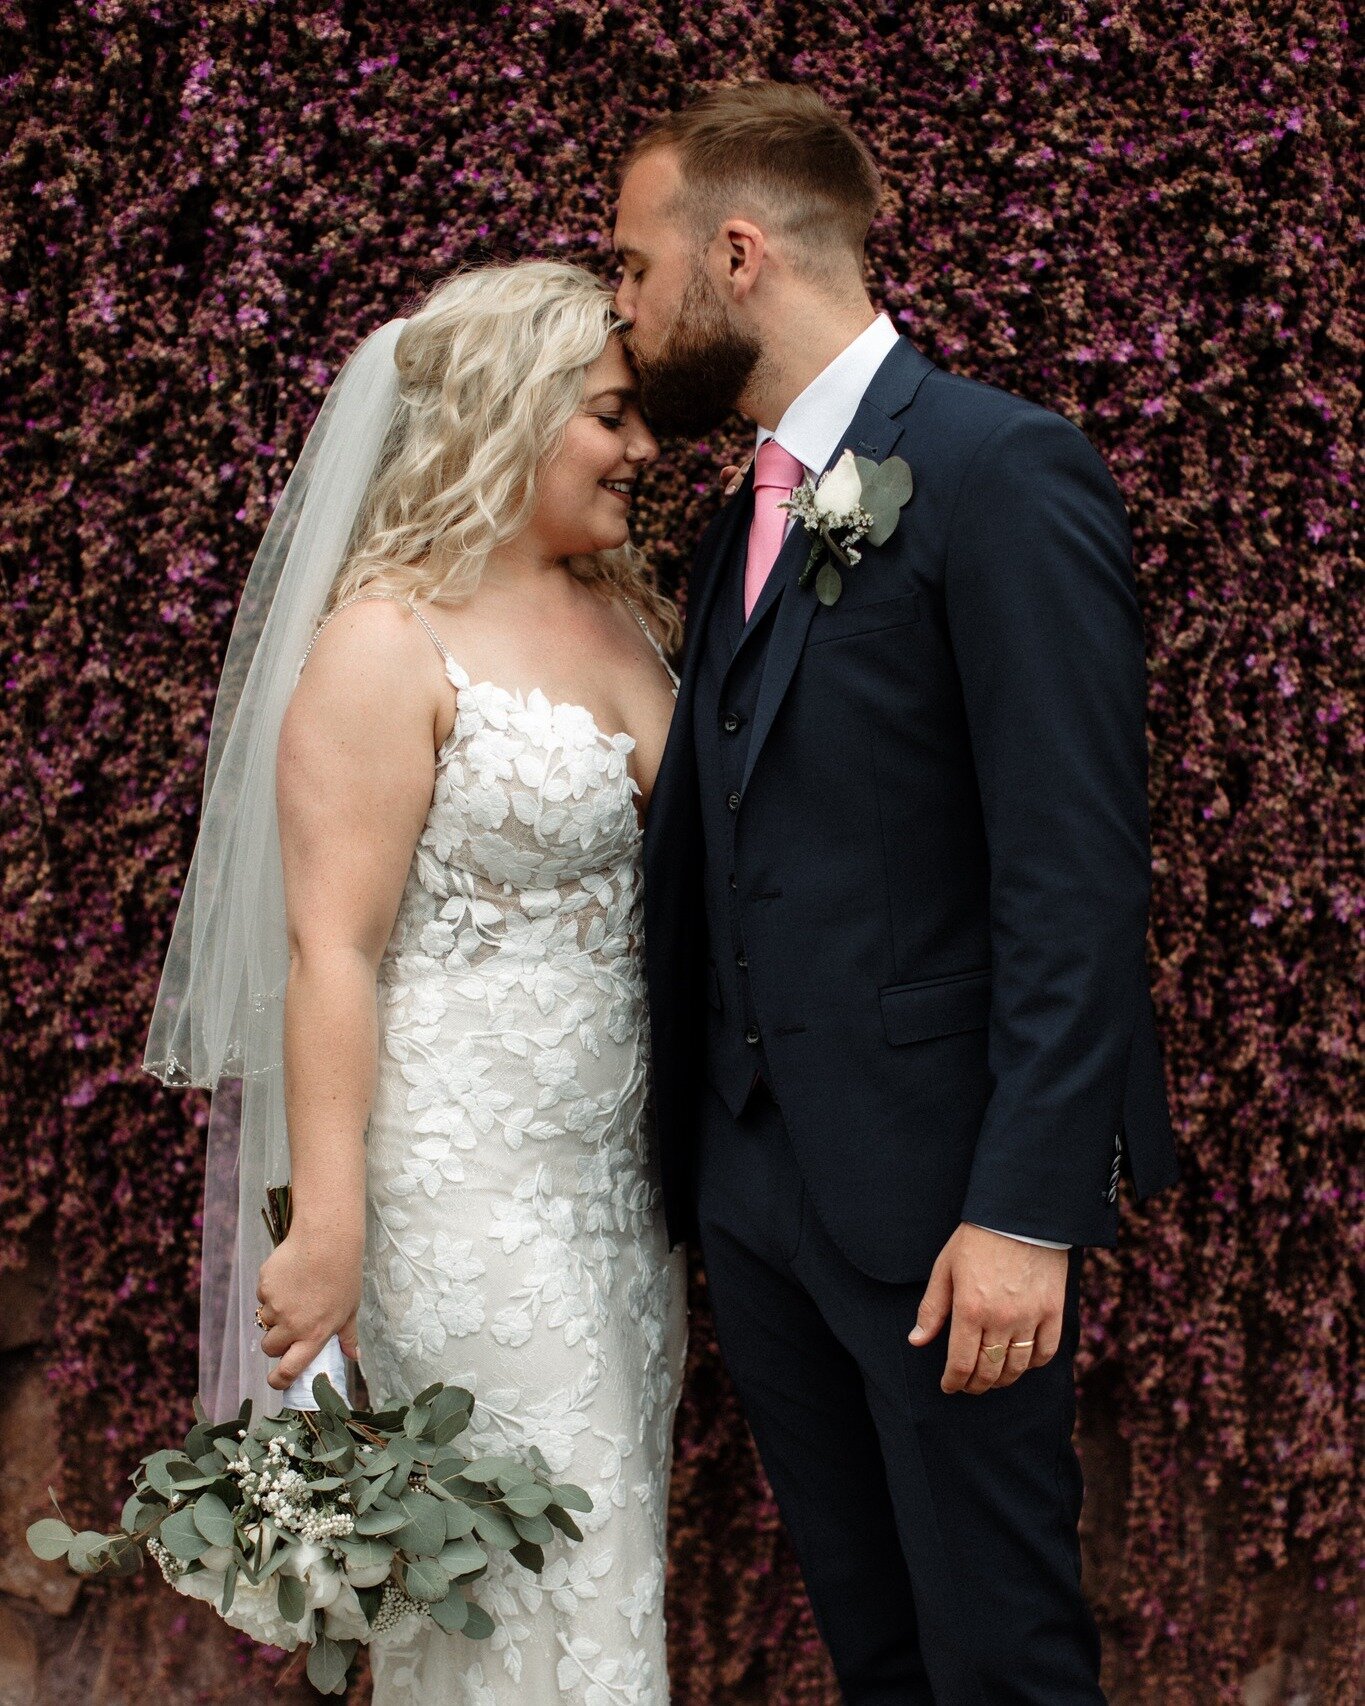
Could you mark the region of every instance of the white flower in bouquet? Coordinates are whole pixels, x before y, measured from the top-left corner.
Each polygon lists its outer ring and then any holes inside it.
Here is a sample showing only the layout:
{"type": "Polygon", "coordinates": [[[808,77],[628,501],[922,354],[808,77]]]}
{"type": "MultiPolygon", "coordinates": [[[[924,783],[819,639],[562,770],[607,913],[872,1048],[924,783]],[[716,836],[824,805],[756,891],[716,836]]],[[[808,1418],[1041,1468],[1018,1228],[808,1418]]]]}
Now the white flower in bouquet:
{"type": "Polygon", "coordinates": [[[342,1580],[339,1585],[339,1591],[325,1610],[325,1633],[333,1640],[353,1640],[363,1642],[370,1640],[370,1622],[350,1581],[342,1580]]]}
{"type": "Polygon", "coordinates": [[[289,1547],[286,1557],[279,1570],[279,1574],[295,1576],[304,1583],[307,1610],[326,1609],[336,1599],[344,1582],[340,1568],[330,1554],[321,1546],[309,1541],[303,1541],[289,1547]]]}
{"type": "Polygon", "coordinates": [[[241,1530],[244,1544],[252,1547],[261,1564],[268,1563],[281,1537],[280,1531],[268,1521],[262,1520],[244,1524],[241,1530]]]}
{"type": "Polygon", "coordinates": [[[174,1577],[171,1582],[177,1591],[191,1598],[208,1602],[219,1608],[226,1575],[222,1570],[207,1569],[185,1572],[174,1577]]]}
{"type": "MultiPolygon", "coordinates": [[[[312,1614],[309,1610],[296,1620],[287,1620],[280,1614],[275,1582],[272,1578],[259,1585],[253,1585],[239,1577],[229,1609],[221,1610],[221,1594],[215,1605],[225,1622],[247,1634],[258,1642],[291,1651],[301,1642],[309,1639],[312,1628],[312,1614]]],[[[194,1578],[182,1578],[177,1585],[184,1591],[186,1581],[194,1578]]]]}
{"type": "Polygon", "coordinates": [[[376,1586],[383,1582],[391,1572],[391,1561],[387,1556],[372,1563],[364,1563],[347,1557],[342,1566],[347,1584],[356,1590],[376,1586]]]}

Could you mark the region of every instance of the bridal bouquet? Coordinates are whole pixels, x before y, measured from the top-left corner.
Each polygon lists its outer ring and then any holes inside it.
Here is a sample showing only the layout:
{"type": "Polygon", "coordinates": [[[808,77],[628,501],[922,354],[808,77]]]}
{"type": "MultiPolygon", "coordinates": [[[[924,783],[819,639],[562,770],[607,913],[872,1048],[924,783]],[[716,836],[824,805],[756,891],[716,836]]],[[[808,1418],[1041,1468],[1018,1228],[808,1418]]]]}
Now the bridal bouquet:
{"type": "MultiPolygon", "coordinates": [[[[116,1534],[74,1530],[63,1520],[44,1518],[27,1528],[28,1547],[42,1559],[61,1558],[82,1575],[124,1576],[136,1572],[149,1552],[173,1589],[212,1604],[226,1622],[264,1643],[290,1650],[308,1642],[307,1675],[322,1693],[344,1693],[358,1645],[402,1640],[422,1617],[476,1640],[493,1634],[493,1621],[465,1590],[487,1570],[490,1551],[506,1551],[532,1572],[543,1568],[545,1546],[559,1534],[576,1541],[582,1534],[570,1513],[593,1508],[582,1488],[552,1482],[544,1455],[531,1445],[524,1456],[469,1456],[458,1447],[475,1400],[464,1388],[436,1383],[408,1404],[374,1412],[351,1408],[323,1372],[311,1381],[317,1409],[291,1408],[253,1423],[250,1398],[234,1420],[213,1424],[195,1396],[195,1421],[181,1449],[161,1449],[139,1462],[116,1534]]],[[[279,1224],[288,1226],[288,1197],[279,1224]]]]}

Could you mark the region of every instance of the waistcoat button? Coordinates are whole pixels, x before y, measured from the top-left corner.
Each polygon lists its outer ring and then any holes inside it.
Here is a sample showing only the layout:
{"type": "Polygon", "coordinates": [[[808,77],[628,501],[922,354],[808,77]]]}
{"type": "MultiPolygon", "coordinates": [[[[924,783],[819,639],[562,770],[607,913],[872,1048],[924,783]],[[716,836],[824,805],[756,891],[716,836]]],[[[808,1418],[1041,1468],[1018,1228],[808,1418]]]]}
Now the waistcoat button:
{"type": "Polygon", "coordinates": [[[757,1045],[760,1039],[760,1033],[756,1027],[750,1027],[745,1034],[745,1039],[746,1043],[752,1046],[757,1045]]]}
{"type": "Polygon", "coordinates": [[[731,811],[736,811],[740,803],[740,796],[738,792],[731,791],[727,796],[726,804],[731,811]]]}
{"type": "Polygon", "coordinates": [[[738,731],[740,724],[740,718],[731,712],[724,717],[722,726],[725,732],[729,734],[733,734],[738,731]]]}

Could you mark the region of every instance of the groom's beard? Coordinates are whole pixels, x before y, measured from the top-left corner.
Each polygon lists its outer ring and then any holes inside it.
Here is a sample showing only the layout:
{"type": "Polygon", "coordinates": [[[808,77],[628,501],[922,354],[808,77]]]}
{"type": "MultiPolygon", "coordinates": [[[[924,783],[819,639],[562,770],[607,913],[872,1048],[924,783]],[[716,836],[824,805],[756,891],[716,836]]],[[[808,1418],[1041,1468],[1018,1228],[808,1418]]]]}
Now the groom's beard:
{"type": "Polygon", "coordinates": [[[647,360],[626,341],[640,378],[640,406],[648,422],[662,433],[696,439],[716,430],[734,409],[763,353],[761,343],[734,323],[702,267],[694,269],[677,315],[657,355],[647,360]]]}

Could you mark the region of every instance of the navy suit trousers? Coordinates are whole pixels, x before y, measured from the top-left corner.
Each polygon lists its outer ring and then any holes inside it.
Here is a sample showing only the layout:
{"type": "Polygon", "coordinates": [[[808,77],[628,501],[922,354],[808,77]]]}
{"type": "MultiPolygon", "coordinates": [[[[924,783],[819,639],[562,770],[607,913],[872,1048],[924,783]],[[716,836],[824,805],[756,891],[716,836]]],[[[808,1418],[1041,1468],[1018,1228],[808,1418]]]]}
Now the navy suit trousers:
{"type": "Polygon", "coordinates": [[[923,1348],[906,1342],[928,1277],[904,1284],[873,1280],[841,1255],[812,1210],[779,1109],[761,1079],[737,1117],[708,1084],[701,1119],[697,1205],[700,1237],[720,1349],[736,1387],[800,1563],[816,1620],[849,1706],[1103,1706],[1097,1630],[1080,1586],[1081,1471],[1072,1443],[1081,1249],[1071,1250],[1062,1341],[1054,1358],[1004,1390],[978,1395],[941,1391],[949,1328],[923,1348]]]}

